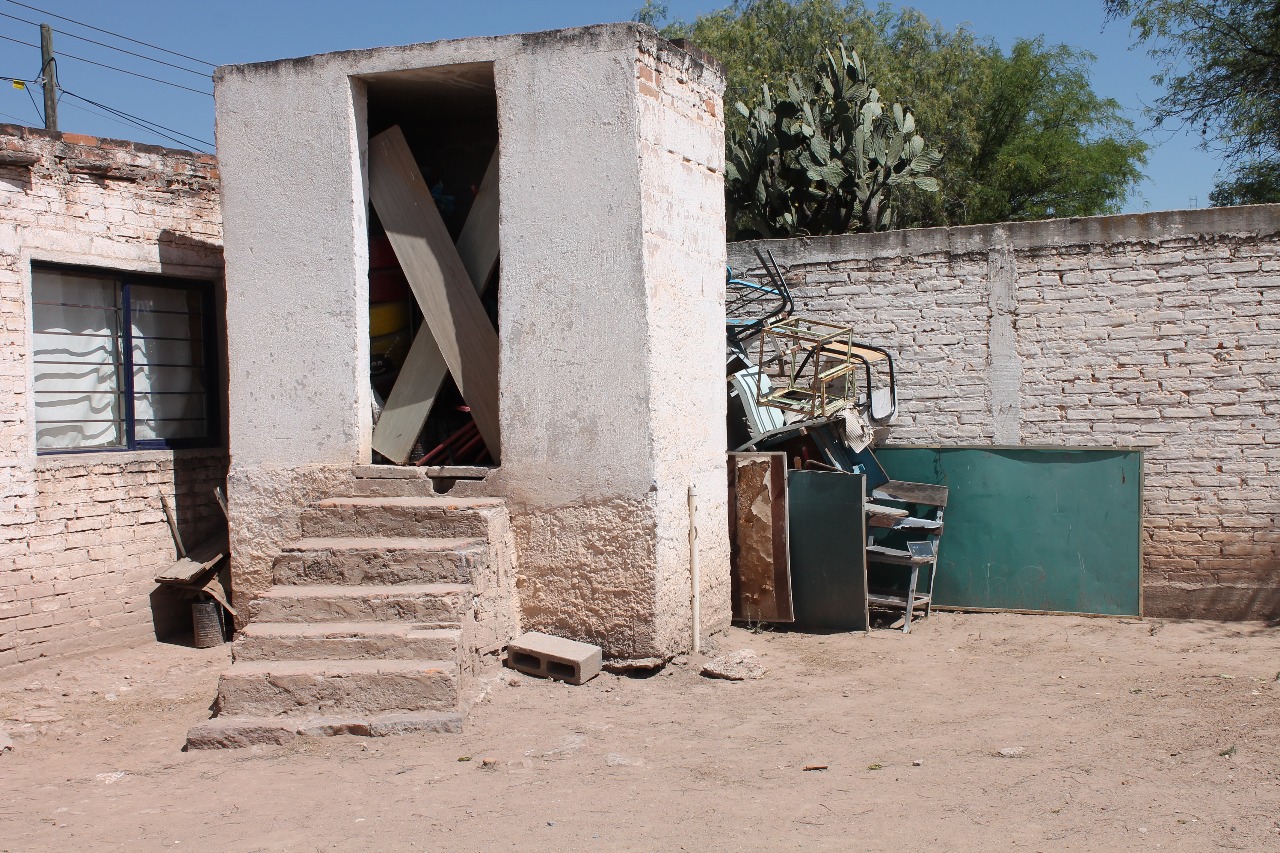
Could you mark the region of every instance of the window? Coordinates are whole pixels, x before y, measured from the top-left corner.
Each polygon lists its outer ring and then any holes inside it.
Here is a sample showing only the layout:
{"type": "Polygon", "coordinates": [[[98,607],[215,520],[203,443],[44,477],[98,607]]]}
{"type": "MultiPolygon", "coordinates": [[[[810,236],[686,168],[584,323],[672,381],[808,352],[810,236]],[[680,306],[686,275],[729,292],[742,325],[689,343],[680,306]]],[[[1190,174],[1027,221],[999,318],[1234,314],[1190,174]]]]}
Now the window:
{"type": "Polygon", "coordinates": [[[216,435],[212,294],[210,283],[67,268],[34,266],[32,272],[36,431],[37,452],[85,450],[171,448],[211,444],[216,435]]]}

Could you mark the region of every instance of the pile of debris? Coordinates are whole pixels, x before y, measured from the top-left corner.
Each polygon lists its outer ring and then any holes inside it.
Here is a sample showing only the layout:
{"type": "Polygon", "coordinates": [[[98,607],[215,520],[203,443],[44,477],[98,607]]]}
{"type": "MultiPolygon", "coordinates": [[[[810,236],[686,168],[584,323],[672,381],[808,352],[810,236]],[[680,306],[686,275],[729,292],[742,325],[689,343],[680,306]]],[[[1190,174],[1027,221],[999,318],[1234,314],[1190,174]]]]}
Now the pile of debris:
{"type": "Polygon", "coordinates": [[[872,452],[877,430],[892,424],[898,404],[893,357],[886,349],[858,340],[854,328],[796,316],[791,292],[771,253],[755,249],[763,271],[760,282],[729,277],[726,304],[730,510],[734,618],[745,622],[784,622],[811,629],[867,630],[870,608],[902,610],[902,631],[908,631],[916,610],[929,614],[947,487],[892,481],[872,452]]]}

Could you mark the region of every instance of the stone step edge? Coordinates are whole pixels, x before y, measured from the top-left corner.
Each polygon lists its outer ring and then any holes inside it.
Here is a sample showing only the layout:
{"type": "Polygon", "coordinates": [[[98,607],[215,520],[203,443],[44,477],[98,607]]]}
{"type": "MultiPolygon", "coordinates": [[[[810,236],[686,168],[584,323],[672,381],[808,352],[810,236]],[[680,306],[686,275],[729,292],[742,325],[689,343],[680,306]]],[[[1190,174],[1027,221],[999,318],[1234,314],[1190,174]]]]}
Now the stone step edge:
{"type": "Polygon", "coordinates": [[[466,510],[504,507],[505,503],[502,498],[480,497],[452,497],[445,496],[360,496],[332,497],[319,501],[311,506],[318,508],[353,506],[358,507],[399,507],[466,510]]]}
{"type": "Polygon", "coordinates": [[[453,538],[437,537],[370,536],[366,537],[306,537],[282,548],[282,554],[297,554],[311,552],[351,552],[412,550],[443,553],[487,546],[484,538],[470,537],[453,538]]]}
{"type": "Polygon", "coordinates": [[[234,680],[264,676],[287,676],[298,675],[322,678],[334,677],[338,678],[374,674],[416,676],[434,672],[458,674],[459,667],[455,661],[432,660],[340,659],[309,659],[303,660],[269,661],[234,661],[222,674],[221,679],[234,680]]]}
{"type": "Polygon", "coordinates": [[[449,636],[460,636],[461,630],[457,624],[420,622],[353,621],[349,622],[326,622],[304,623],[276,622],[251,622],[238,633],[236,638],[271,639],[321,638],[328,639],[398,636],[408,637],[449,636]]]}
{"type": "Polygon", "coordinates": [[[433,596],[443,596],[451,594],[466,594],[473,590],[469,584],[434,583],[430,584],[348,584],[276,584],[264,591],[258,598],[287,599],[318,598],[354,598],[401,597],[410,595],[433,596]]]}
{"type": "Polygon", "coordinates": [[[464,716],[456,712],[403,712],[353,717],[331,716],[283,717],[216,717],[188,729],[185,749],[216,749],[285,744],[299,737],[321,737],[343,735],[378,737],[424,733],[461,733],[464,716]]]}

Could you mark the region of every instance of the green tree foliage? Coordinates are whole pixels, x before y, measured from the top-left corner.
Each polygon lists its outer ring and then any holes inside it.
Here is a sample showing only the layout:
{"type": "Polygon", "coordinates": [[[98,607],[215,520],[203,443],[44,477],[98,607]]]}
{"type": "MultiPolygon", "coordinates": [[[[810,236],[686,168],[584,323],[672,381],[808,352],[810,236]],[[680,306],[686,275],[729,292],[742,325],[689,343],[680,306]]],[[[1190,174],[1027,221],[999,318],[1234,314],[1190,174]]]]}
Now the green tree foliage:
{"type": "Polygon", "coordinates": [[[1209,196],[1210,204],[1216,207],[1268,203],[1280,203],[1280,161],[1274,159],[1267,161],[1256,161],[1239,168],[1230,179],[1219,181],[1209,196]]]}
{"type": "MultiPolygon", "coordinates": [[[[667,38],[687,38],[725,63],[729,86],[725,102],[753,101],[764,83],[783,86],[790,73],[820,64],[827,47],[840,41],[860,54],[884,100],[902,102],[914,115],[919,130],[944,156],[935,172],[942,191],[931,193],[908,188],[898,195],[898,226],[958,224],[1096,214],[1117,211],[1141,175],[1146,149],[1114,100],[1097,97],[1088,80],[1089,53],[1036,40],[1019,42],[1009,54],[963,27],[947,30],[912,9],[870,8],[863,0],[736,0],[730,6],[688,22],[667,23],[660,29],[667,38]]],[[[665,6],[650,1],[636,17],[654,24],[665,20],[665,6]]],[[[729,137],[745,133],[746,119],[727,110],[729,137]]]]}
{"type": "Polygon", "coordinates": [[[915,131],[915,116],[899,103],[885,104],[869,81],[860,57],[839,45],[837,54],[830,51],[811,77],[795,75],[787,80],[784,94],[775,94],[770,84],[763,84],[759,101],[752,110],[739,101],[735,107],[746,122],[745,132],[735,134],[728,142],[725,188],[730,232],[737,239],[892,229],[896,216],[896,192],[908,188],[937,193],[938,181],[928,174],[942,159],[915,131]]]}
{"type": "Polygon", "coordinates": [[[1160,63],[1161,71],[1152,79],[1166,90],[1151,110],[1157,122],[1180,120],[1196,128],[1207,146],[1217,147],[1234,162],[1226,164],[1231,176],[1221,180],[1209,198],[1214,205],[1269,202],[1280,202],[1280,5],[1273,0],[1105,0],[1110,19],[1128,17],[1136,36],[1150,46],[1149,54],[1160,63]]]}

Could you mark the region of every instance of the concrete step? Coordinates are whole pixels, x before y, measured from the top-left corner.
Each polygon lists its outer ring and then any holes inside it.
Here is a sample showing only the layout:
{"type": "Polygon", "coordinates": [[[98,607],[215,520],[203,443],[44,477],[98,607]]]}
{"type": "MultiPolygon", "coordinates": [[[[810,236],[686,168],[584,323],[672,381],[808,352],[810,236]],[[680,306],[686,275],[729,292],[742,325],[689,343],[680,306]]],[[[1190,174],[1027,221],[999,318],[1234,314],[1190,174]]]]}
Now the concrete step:
{"type": "Polygon", "coordinates": [[[471,604],[471,589],[465,584],[404,584],[400,585],[274,585],[252,602],[249,609],[251,622],[278,622],[301,623],[330,622],[402,621],[418,623],[420,627],[458,627],[471,604]]]}
{"type": "Polygon", "coordinates": [[[437,495],[431,480],[422,478],[414,479],[357,479],[351,487],[351,497],[428,497],[437,495]]]}
{"type": "Polygon", "coordinates": [[[187,734],[187,749],[241,748],[255,745],[287,743],[300,736],[323,736],[350,735],[374,737],[421,733],[459,733],[462,728],[462,715],[456,711],[379,714],[352,716],[264,717],[239,716],[235,717],[218,717],[192,727],[187,734]]]}
{"type": "Polygon", "coordinates": [[[489,551],[485,540],[478,538],[388,537],[311,537],[285,548],[274,564],[274,580],[276,584],[373,584],[388,585],[414,583],[467,583],[488,565],[489,551]]]}
{"type": "Polygon", "coordinates": [[[235,661],[341,659],[456,660],[461,637],[460,628],[422,628],[411,623],[378,622],[265,623],[256,621],[246,626],[237,637],[233,647],[235,661]]]}
{"type": "Polygon", "coordinates": [[[485,511],[501,509],[504,502],[494,498],[434,497],[344,497],[327,499],[303,511],[300,520],[303,537],[433,537],[456,538],[486,537],[489,530],[489,516],[485,511]]]}
{"type": "Polygon", "coordinates": [[[307,660],[303,661],[237,661],[221,676],[218,695],[218,716],[264,717],[329,715],[359,717],[370,714],[433,711],[460,712],[458,665],[452,661],[307,660]]]}

